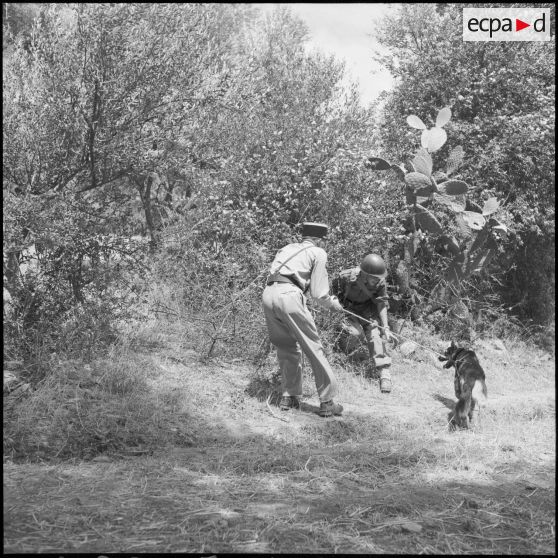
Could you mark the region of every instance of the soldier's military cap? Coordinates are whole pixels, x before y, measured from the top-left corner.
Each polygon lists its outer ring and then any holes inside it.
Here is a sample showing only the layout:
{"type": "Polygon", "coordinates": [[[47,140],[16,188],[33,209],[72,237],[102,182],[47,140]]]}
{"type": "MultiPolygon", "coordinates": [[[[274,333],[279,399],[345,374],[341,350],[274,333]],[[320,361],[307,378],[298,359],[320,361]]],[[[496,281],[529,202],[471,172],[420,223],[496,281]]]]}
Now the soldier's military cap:
{"type": "Polygon", "coordinates": [[[302,237],[308,236],[322,238],[326,236],[328,232],[328,227],[326,224],[313,222],[304,222],[302,225],[302,237]]]}

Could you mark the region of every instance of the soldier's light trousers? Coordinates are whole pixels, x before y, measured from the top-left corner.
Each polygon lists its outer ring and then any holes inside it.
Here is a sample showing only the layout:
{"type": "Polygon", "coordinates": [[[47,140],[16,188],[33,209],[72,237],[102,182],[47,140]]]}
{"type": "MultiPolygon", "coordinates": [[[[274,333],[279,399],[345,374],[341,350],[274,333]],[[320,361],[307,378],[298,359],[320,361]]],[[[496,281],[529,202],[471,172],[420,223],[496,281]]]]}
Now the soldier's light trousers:
{"type": "Polygon", "coordinates": [[[340,345],[346,352],[350,352],[356,349],[359,345],[359,341],[363,336],[366,341],[370,357],[373,361],[377,369],[388,367],[391,365],[391,359],[387,351],[386,343],[381,337],[380,331],[379,327],[375,327],[367,324],[364,327],[357,318],[349,317],[345,317],[342,322],[342,326],[339,339],[340,345]]]}
{"type": "Polygon", "coordinates": [[[262,299],[265,318],[271,342],[277,349],[277,355],[281,372],[282,382],[282,395],[302,396],[302,376],[301,357],[303,351],[310,363],[320,401],[324,402],[333,399],[337,394],[337,381],[324,352],[314,320],[305,303],[305,296],[298,287],[285,283],[273,283],[265,288],[262,299]]]}

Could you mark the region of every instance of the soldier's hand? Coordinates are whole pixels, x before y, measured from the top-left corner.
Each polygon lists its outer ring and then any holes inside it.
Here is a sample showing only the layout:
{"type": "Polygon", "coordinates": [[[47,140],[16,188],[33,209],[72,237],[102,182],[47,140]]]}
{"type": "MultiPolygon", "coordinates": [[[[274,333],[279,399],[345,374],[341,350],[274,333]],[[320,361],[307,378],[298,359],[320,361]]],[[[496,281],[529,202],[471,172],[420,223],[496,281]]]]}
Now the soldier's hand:
{"type": "Polygon", "coordinates": [[[390,329],[386,327],[382,331],[386,342],[397,342],[397,337],[392,333],[390,329]]]}
{"type": "Polygon", "coordinates": [[[331,309],[336,312],[341,313],[345,310],[344,309],[337,297],[333,296],[332,295],[333,304],[331,309]]]}

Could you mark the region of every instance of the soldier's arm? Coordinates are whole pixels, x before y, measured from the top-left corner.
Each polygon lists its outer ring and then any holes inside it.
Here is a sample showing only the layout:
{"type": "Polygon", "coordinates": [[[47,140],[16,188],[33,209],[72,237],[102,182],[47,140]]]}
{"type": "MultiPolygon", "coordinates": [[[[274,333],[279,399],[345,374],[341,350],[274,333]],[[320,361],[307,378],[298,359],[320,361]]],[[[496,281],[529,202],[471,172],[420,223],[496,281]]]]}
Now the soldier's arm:
{"type": "Polygon", "coordinates": [[[378,310],[383,306],[389,307],[387,290],[387,286],[384,280],[377,286],[377,287],[373,293],[372,300],[377,306],[378,310]]]}
{"type": "Polygon", "coordinates": [[[327,253],[322,249],[318,249],[314,251],[315,258],[312,272],[310,280],[309,292],[313,299],[321,306],[327,309],[333,309],[338,311],[341,309],[337,297],[330,295],[329,282],[326,266],[327,260],[327,253]]]}
{"type": "Polygon", "coordinates": [[[388,328],[389,330],[388,317],[388,304],[383,301],[378,301],[377,304],[378,313],[380,318],[381,324],[384,328],[388,328]]]}
{"type": "Polygon", "coordinates": [[[388,301],[387,286],[384,280],[382,282],[375,293],[374,299],[378,312],[381,324],[380,325],[385,329],[381,330],[385,333],[389,332],[388,315],[388,311],[389,305],[388,301]]]}

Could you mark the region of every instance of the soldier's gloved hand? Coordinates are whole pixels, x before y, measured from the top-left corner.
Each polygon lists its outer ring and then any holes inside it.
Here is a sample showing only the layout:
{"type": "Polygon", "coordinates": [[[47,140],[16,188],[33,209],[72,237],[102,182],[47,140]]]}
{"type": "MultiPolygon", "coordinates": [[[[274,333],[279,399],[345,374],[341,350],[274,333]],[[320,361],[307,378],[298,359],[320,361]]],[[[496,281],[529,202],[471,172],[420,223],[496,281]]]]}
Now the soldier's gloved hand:
{"type": "Polygon", "coordinates": [[[332,305],[331,310],[337,312],[342,313],[344,310],[343,306],[342,306],[337,297],[333,296],[332,295],[332,300],[333,304],[332,305]]]}

